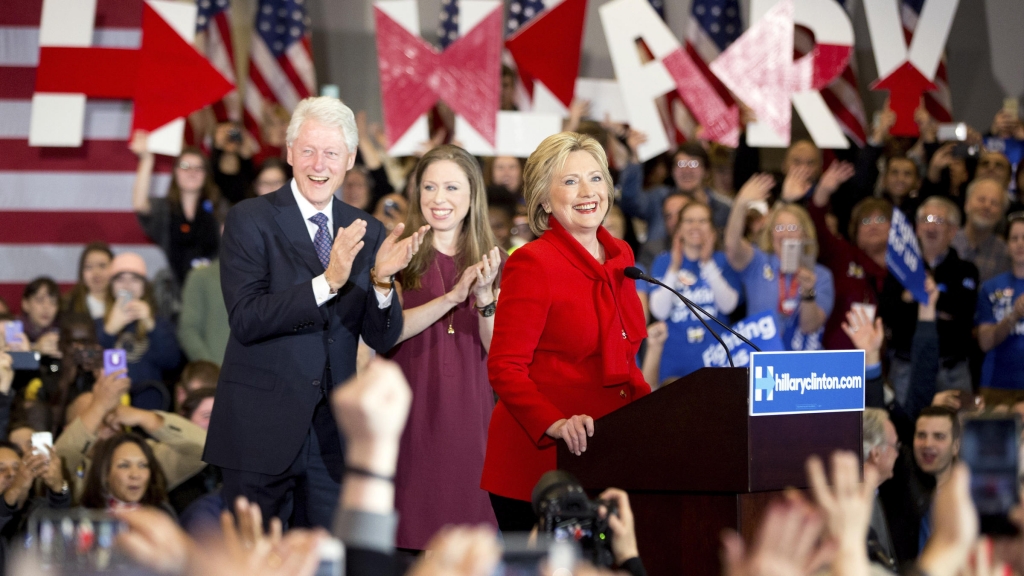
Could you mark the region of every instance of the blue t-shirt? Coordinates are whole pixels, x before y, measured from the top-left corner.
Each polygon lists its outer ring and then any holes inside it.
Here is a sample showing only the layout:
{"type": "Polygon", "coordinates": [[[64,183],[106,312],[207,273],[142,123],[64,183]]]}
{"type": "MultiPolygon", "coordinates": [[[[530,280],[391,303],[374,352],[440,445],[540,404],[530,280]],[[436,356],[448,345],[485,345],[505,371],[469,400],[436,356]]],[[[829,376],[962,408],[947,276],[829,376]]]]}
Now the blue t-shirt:
{"type": "MultiPolygon", "coordinates": [[[[1010,334],[1004,341],[987,353],[982,372],[982,386],[1005,389],[1024,389],[1024,319],[1015,325],[1010,334]]],[[[978,295],[978,301],[976,313],[976,324],[996,324],[1011,312],[1016,298],[1024,293],[1024,279],[1015,278],[1011,272],[1005,272],[983,283],[978,295]]]]}
{"type": "MultiPolygon", "coordinates": [[[[668,327],[668,334],[660,364],[659,382],[684,376],[704,366],[702,353],[715,339],[680,300],[673,296],[673,308],[665,321],[668,327]]],[[[712,288],[701,276],[698,262],[684,258],[677,277],[669,279],[664,278],[671,260],[670,252],[663,252],[652,263],[652,276],[666,283],[722,321],[727,323],[727,315],[717,309],[712,288]]],[[[724,252],[714,252],[712,259],[717,265],[727,283],[741,295],[742,289],[738,275],[729,267],[724,252]]],[[[655,285],[655,290],[665,290],[655,285]]],[[[704,319],[710,324],[714,321],[704,319]]]]}
{"type": "MultiPolygon", "coordinates": [[[[782,331],[784,347],[788,350],[822,350],[821,337],[824,332],[824,325],[815,334],[804,334],[799,331],[799,313],[800,299],[799,288],[794,275],[785,275],[780,283],[779,275],[780,261],[777,255],[765,253],[754,245],[752,259],[745,269],[738,271],[741,279],[747,303],[747,312],[750,316],[769,310],[775,312],[777,324],[782,331]],[[780,285],[785,291],[785,297],[780,300],[780,285]]],[[[815,282],[816,302],[823,310],[827,318],[832,312],[835,294],[833,276],[827,268],[819,264],[815,264],[816,284],[815,282]]]]}

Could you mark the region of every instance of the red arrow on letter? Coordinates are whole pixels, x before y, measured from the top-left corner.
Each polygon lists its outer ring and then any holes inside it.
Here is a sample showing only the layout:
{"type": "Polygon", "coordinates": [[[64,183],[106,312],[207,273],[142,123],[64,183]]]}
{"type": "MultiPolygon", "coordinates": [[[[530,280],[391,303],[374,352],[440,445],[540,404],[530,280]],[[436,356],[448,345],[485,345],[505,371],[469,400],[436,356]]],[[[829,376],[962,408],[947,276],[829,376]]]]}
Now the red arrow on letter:
{"type": "Polygon", "coordinates": [[[140,49],[41,47],[35,92],[79,93],[90,97],[128,99],[134,100],[134,113],[132,129],[151,131],[218,100],[235,87],[189,44],[148,4],[143,4],[142,43],[140,49]]]}
{"type": "Polygon", "coordinates": [[[908,136],[915,137],[919,135],[919,129],[914,119],[914,112],[919,107],[922,95],[927,91],[936,90],[936,85],[925,77],[911,62],[907,61],[887,76],[879,79],[871,85],[870,90],[886,90],[890,91],[889,105],[896,115],[896,121],[890,132],[893,136],[908,136]]]}

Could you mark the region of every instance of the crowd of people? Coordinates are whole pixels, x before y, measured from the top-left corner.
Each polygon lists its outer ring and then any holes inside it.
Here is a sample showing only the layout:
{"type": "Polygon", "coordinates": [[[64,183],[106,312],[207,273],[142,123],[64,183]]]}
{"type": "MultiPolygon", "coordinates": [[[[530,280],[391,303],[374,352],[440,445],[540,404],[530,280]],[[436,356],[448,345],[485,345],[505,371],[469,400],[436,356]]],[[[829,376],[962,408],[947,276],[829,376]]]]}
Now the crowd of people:
{"type": "MultiPolygon", "coordinates": [[[[866,147],[831,153],[801,139],[789,146],[776,172],[743,140],[737,150],[698,140],[642,163],[636,153],[647,136],[622,125],[588,119],[586,103],[575,103],[563,132],[546,138],[529,158],[475,158],[450,138],[442,109],[433,137],[415,158],[390,158],[380,129],[332,98],[310,98],[289,115],[272,109],[262,147],[237,123],[219,123],[176,159],[167,191],[150,189],[155,161],[141,132],[129,144],[140,160],[131,198],[140,226],[166,256],[166,270],[151,270],[137,253],[114,251],[100,239],[83,248],[76,285],[64,295],[48,276],[27,284],[17,316],[0,301],[0,531],[5,555],[23,543],[30,515],[44,508],[105,510],[128,524],[124,550],[161,573],[310,570],[323,534],[305,528],[331,529],[350,548],[350,573],[487,574],[497,559],[492,530],[527,532],[537,524],[530,493],[543,473],[556,467],[556,444],[582,455],[600,417],[707,365],[714,339],[695,315],[667,289],[632,282],[622,271],[636,264],[725,323],[767,315],[786,350],[865,350],[867,378],[862,483],[852,454],[836,455],[829,487],[819,461],[807,464],[815,503],[796,499],[769,509],[751,548],[734,535],[724,536],[723,569],[734,575],[772,574],[764,563],[781,562],[797,575],[830,563],[835,572],[867,574],[869,561],[886,570],[918,569],[935,576],[963,568],[978,536],[959,453],[960,413],[1024,413],[1024,220],[1021,171],[1002,151],[1024,136],[1021,121],[1000,110],[986,135],[970,131],[966,142],[939,142],[937,122],[918,110],[919,139],[892,138],[893,112],[880,110],[866,147]],[[886,257],[894,209],[914,225],[927,275],[927,301],[918,302],[887,268],[886,257]],[[13,359],[35,351],[39,367],[14,369],[13,359]],[[108,350],[124,351],[124,368],[105,366],[108,350]],[[52,448],[39,448],[32,440],[40,431],[52,434],[52,448]],[[224,537],[217,546],[199,544],[212,530],[224,537]]],[[[616,567],[642,574],[626,494],[616,492],[616,567]]],[[[988,575],[994,558],[1024,568],[1017,542],[979,552],[969,569],[988,575]]]]}

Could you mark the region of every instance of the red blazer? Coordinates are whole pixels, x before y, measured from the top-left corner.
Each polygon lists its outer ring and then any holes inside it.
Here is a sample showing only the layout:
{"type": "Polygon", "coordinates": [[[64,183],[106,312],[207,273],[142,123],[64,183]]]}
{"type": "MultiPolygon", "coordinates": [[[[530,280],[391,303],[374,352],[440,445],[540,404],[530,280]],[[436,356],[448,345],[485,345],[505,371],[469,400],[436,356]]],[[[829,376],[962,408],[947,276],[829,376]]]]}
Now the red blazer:
{"type": "MultiPolygon", "coordinates": [[[[489,380],[499,399],[491,416],[481,488],[504,497],[530,501],[532,489],[543,473],[556,468],[556,441],[544,433],[557,420],[583,413],[597,419],[651,392],[635,360],[641,342],[646,336],[645,319],[633,280],[624,277],[623,270],[635,262],[628,244],[613,238],[602,226],[597,237],[605,249],[606,263],[601,265],[552,217],[549,231],[513,253],[503,269],[500,298],[488,360],[489,380]]],[[[598,426],[594,436],[602,434],[598,426]]]]}

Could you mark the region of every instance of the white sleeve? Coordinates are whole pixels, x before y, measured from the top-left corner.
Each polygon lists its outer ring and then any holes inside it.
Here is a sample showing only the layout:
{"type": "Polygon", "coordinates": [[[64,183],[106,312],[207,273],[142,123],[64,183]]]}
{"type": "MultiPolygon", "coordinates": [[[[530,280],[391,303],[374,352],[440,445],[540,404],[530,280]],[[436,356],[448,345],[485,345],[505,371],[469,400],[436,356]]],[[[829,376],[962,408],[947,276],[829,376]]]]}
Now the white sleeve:
{"type": "Polygon", "coordinates": [[[707,263],[700,265],[700,275],[711,288],[713,293],[716,307],[721,313],[728,314],[734,311],[738,303],[738,292],[726,281],[714,260],[709,260],[707,263]]]}

